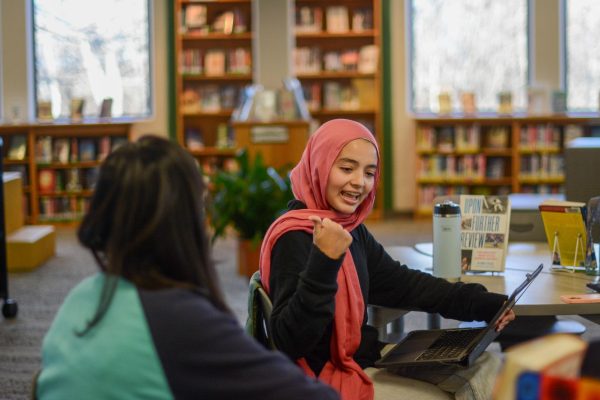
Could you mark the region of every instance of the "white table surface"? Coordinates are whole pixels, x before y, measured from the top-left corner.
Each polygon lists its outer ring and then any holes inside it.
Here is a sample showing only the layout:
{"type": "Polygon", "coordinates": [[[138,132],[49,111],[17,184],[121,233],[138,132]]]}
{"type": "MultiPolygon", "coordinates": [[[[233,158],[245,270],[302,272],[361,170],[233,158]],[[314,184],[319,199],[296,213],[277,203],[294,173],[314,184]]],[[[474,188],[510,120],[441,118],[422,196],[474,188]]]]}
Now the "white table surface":
{"type": "MultiPolygon", "coordinates": [[[[558,272],[550,270],[550,254],[545,243],[511,243],[507,254],[506,269],[503,273],[469,273],[462,276],[461,281],[484,284],[488,290],[509,295],[525,278],[526,273],[533,270],[542,262],[545,266],[543,272],[539,275],[523,295],[514,308],[516,314],[533,316],[552,315],[580,315],[585,316],[600,315],[600,303],[590,304],[569,304],[561,302],[560,295],[582,294],[591,292],[585,285],[594,278],[583,273],[558,272]]],[[[420,251],[415,247],[397,246],[386,247],[386,251],[395,259],[410,267],[431,273],[432,258],[427,251],[427,244],[419,245],[420,251]]],[[[597,322],[598,318],[594,317],[593,321],[597,322]]]]}

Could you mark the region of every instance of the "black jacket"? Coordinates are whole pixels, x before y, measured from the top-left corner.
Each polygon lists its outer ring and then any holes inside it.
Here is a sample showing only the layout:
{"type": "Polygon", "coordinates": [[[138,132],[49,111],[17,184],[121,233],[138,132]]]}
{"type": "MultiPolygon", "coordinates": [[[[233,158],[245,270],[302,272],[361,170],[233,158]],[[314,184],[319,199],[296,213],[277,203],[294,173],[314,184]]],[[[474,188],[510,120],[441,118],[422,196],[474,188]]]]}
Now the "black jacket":
{"type": "MultiPolygon", "coordinates": [[[[305,357],[317,376],[330,356],[330,345],[337,287],[337,275],[343,259],[333,260],[322,253],[312,242],[312,235],[301,231],[292,231],[282,235],[277,241],[271,254],[270,296],[273,302],[272,329],[276,346],[294,360],[305,357]]],[[[356,268],[365,305],[369,304],[439,313],[446,318],[465,320],[491,320],[507,296],[487,292],[484,286],[477,284],[451,283],[422,272],[410,269],[391,258],[362,224],[351,232],[353,239],[350,249],[356,268]]],[[[373,327],[366,325],[367,317],[365,308],[360,346],[353,358],[363,368],[371,366],[380,356],[379,352],[382,346],[377,339],[377,332],[373,327]]],[[[301,202],[295,201],[289,203],[292,209],[305,208],[301,202]]]]}

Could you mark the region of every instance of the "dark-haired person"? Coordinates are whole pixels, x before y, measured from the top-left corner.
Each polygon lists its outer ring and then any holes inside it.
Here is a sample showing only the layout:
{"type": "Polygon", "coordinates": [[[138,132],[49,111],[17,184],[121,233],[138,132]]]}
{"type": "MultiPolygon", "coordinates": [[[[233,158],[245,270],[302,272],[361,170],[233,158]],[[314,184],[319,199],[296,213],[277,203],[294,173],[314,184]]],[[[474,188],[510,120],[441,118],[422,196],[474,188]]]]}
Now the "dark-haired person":
{"type": "Polygon", "coordinates": [[[134,143],[125,144],[110,154],[100,169],[99,180],[88,211],[78,231],[80,242],[92,252],[100,268],[99,273],[86,279],[72,290],[61,307],[42,345],[42,371],[37,382],[38,399],[169,399],[338,399],[337,393],[327,386],[305,376],[300,369],[279,353],[268,351],[245,334],[229,310],[218,285],[207,242],[203,212],[203,186],[200,173],[192,157],[178,145],[154,136],[146,136],[134,143]]]}

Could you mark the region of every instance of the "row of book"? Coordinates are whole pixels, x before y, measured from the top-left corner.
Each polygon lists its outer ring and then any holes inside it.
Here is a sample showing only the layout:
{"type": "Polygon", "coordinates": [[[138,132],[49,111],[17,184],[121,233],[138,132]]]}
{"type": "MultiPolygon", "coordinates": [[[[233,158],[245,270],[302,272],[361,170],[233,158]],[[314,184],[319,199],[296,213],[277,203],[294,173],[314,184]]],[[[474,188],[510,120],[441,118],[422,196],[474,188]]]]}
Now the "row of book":
{"type": "Polygon", "coordinates": [[[184,132],[186,148],[192,151],[199,151],[207,147],[214,147],[218,149],[226,149],[235,147],[235,144],[233,132],[233,128],[229,125],[225,123],[219,123],[217,127],[216,135],[210,135],[217,138],[213,141],[207,140],[202,129],[198,127],[187,127],[184,132]]]}
{"type": "Polygon", "coordinates": [[[306,82],[302,84],[302,89],[307,106],[311,111],[328,110],[360,110],[371,111],[375,110],[378,104],[374,88],[374,80],[366,78],[356,78],[347,82],[329,81],[323,83],[319,82],[306,82]]]}
{"type": "Polygon", "coordinates": [[[583,127],[576,125],[568,125],[564,127],[551,124],[540,124],[538,125],[526,125],[521,127],[519,136],[519,147],[523,150],[540,150],[544,151],[551,150],[559,150],[565,146],[570,141],[578,137],[584,136],[583,127]]]}
{"type": "Polygon", "coordinates": [[[419,152],[438,152],[443,153],[480,151],[482,147],[492,149],[508,149],[510,145],[510,128],[505,126],[483,128],[477,124],[471,125],[462,125],[454,127],[444,127],[436,128],[429,126],[422,126],[417,130],[416,147],[419,152]]]}
{"type": "Polygon", "coordinates": [[[180,54],[179,67],[180,74],[214,76],[220,76],[229,74],[236,75],[247,75],[251,73],[252,63],[252,56],[249,48],[241,47],[229,49],[214,48],[205,50],[198,48],[187,48],[182,50],[180,54]]]}
{"type": "Polygon", "coordinates": [[[318,6],[302,6],[296,8],[295,23],[295,27],[296,33],[318,33],[324,31],[330,33],[362,32],[373,29],[373,12],[371,8],[357,8],[349,9],[345,6],[328,6],[325,11],[325,19],[323,13],[323,8],[318,6]]]}
{"type": "Polygon", "coordinates": [[[454,185],[423,185],[418,187],[417,192],[417,209],[422,211],[425,210],[432,211],[433,207],[434,199],[439,196],[459,195],[463,194],[486,195],[496,194],[497,195],[508,195],[511,191],[510,185],[505,186],[495,187],[493,193],[491,188],[488,186],[476,186],[454,185]]]}
{"type": "Polygon", "coordinates": [[[563,185],[559,184],[536,184],[538,185],[530,184],[520,185],[520,193],[537,194],[560,194],[564,193],[564,189],[563,185]]]}
{"type": "Polygon", "coordinates": [[[37,163],[44,164],[56,162],[64,164],[76,162],[102,161],[112,151],[129,140],[125,137],[117,136],[87,137],[85,138],[69,137],[63,137],[43,136],[38,138],[35,143],[35,159],[37,163]]]}
{"type": "Polygon", "coordinates": [[[453,155],[446,156],[438,155],[422,157],[417,160],[417,175],[419,179],[426,180],[446,180],[450,181],[455,180],[467,180],[482,181],[486,178],[500,178],[505,177],[506,161],[504,158],[496,157],[489,159],[490,166],[486,165],[488,160],[485,155],[480,154],[474,155],[455,156],[453,155]]]}
{"type": "Polygon", "coordinates": [[[247,19],[244,13],[240,8],[236,8],[216,14],[210,21],[207,5],[203,4],[189,4],[182,8],[180,18],[180,30],[184,33],[188,32],[191,33],[208,34],[212,33],[225,34],[236,34],[243,33],[248,31],[248,26],[247,19]]]}
{"type": "Polygon", "coordinates": [[[314,74],[324,71],[329,72],[352,71],[366,74],[375,73],[378,67],[378,63],[379,51],[377,46],[373,45],[365,45],[359,48],[353,48],[327,51],[323,53],[321,49],[317,46],[307,47],[296,47],[293,52],[294,70],[296,74],[314,74]]]}
{"type": "Polygon", "coordinates": [[[217,112],[223,110],[233,110],[238,104],[241,87],[233,85],[226,85],[207,84],[203,85],[189,85],[185,87],[181,95],[181,108],[183,113],[210,112],[217,112]]]}
{"type": "Polygon", "coordinates": [[[39,221],[48,222],[54,222],[78,220],[82,218],[89,208],[90,198],[86,197],[74,197],[65,196],[61,197],[40,197],[39,202],[39,213],[38,217],[39,221]]]}
{"type": "Polygon", "coordinates": [[[520,159],[520,172],[519,177],[523,179],[563,179],[565,172],[563,155],[557,154],[545,154],[522,155],[520,159]]]}
{"type": "Polygon", "coordinates": [[[85,190],[94,190],[98,177],[98,167],[88,168],[53,169],[43,168],[38,171],[38,190],[40,194],[52,194],[58,192],[65,192],[78,193],[85,190]]]}

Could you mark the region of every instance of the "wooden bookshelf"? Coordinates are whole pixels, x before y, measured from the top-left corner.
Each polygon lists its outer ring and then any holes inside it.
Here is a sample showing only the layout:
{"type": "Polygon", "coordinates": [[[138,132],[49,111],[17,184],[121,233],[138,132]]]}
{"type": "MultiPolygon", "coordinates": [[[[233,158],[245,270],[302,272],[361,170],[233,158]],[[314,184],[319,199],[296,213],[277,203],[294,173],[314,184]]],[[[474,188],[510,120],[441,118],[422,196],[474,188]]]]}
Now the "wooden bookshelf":
{"type": "Polygon", "coordinates": [[[178,142],[187,149],[201,164],[206,173],[218,168],[223,168],[224,164],[235,155],[233,132],[230,122],[232,112],[237,105],[242,88],[252,83],[252,0],[215,0],[197,1],[175,0],[174,5],[175,28],[176,88],[176,133],[178,142]]]}
{"type": "MultiPolygon", "coordinates": [[[[311,0],[295,0],[295,46],[293,63],[295,76],[300,80],[311,115],[319,124],[335,118],[349,118],[362,123],[374,133],[380,146],[383,142],[381,105],[382,87],[381,32],[381,0],[334,0],[326,2],[311,0]]],[[[384,185],[380,184],[374,213],[375,217],[381,216],[384,185]]]]}
{"type": "Polygon", "coordinates": [[[575,116],[571,115],[527,116],[523,115],[503,116],[455,117],[429,115],[415,117],[417,162],[416,169],[416,215],[431,215],[434,197],[442,195],[472,194],[545,193],[562,193],[564,181],[564,149],[567,142],[574,137],[590,135],[594,126],[600,125],[600,115],[575,116]]]}
{"type": "Polygon", "coordinates": [[[0,125],[0,135],[4,142],[4,170],[21,172],[23,186],[23,202],[25,224],[74,222],[80,220],[92,195],[98,168],[103,158],[119,144],[130,139],[131,123],[106,123],[102,122],[73,124],[65,123],[6,125],[0,125]],[[20,147],[23,140],[25,144],[21,151],[16,147],[20,147]]]}

